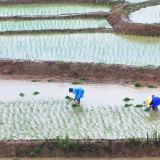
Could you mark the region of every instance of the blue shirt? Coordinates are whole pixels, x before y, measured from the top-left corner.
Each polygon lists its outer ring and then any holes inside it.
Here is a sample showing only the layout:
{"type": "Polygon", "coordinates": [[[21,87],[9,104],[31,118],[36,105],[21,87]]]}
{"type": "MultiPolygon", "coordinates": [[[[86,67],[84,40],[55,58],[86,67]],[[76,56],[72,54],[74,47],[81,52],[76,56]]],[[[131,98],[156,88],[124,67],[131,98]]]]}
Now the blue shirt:
{"type": "Polygon", "coordinates": [[[149,104],[153,106],[151,107],[158,107],[156,106],[160,105],[160,98],[158,97],[154,97],[156,96],[152,95],[152,102],[149,104]]]}

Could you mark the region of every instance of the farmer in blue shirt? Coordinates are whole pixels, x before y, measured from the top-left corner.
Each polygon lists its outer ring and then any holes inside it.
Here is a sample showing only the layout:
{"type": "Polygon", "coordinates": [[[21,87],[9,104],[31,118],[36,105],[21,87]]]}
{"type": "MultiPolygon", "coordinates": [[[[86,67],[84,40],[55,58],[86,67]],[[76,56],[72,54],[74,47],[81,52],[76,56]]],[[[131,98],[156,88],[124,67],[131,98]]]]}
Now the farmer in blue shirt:
{"type": "Polygon", "coordinates": [[[69,92],[70,92],[74,93],[75,97],[76,98],[73,100],[77,100],[77,104],[80,104],[80,98],[83,98],[84,94],[84,92],[85,92],[83,88],[69,88],[69,92]]]}
{"type": "Polygon", "coordinates": [[[160,105],[160,98],[153,95],[152,96],[148,96],[145,101],[145,104],[150,105],[150,107],[154,110],[158,110],[158,105],[160,105]]]}

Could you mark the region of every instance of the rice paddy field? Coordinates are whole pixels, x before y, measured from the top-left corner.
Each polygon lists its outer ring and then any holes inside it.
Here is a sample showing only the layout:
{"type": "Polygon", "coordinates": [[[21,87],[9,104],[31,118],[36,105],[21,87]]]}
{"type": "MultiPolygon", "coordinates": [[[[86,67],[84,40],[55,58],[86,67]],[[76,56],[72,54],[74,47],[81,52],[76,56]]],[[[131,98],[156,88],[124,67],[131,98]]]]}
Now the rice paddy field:
{"type": "Polygon", "coordinates": [[[86,62],[94,62],[98,63],[99,62],[109,64],[123,64],[139,66],[155,65],[158,66],[160,65],[159,55],[160,51],[160,38],[154,37],[140,37],[134,36],[120,35],[109,33],[105,33],[87,34],[81,33],[83,34],[54,34],[32,35],[26,35],[0,36],[0,43],[3,43],[3,47],[0,48],[0,57],[3,58],[24,59],[37,60],[56,60],[63,61],[86,62]]]}
{"type": "Polygon", "coordinates": [[[131,21],[132,20],[133,22],[142,23],[151,24],[155,23],[159,24],[160,22],[160,5],[155,5],[157,6],[152,6],[140,9],[141,10],[136,11],[131,13],[129,17],[131,21]]]}
{"type": "MultiPolygon", "coordinates": [[[[38,19],[32,20],[16,20],[14,16],[36,16],[76,14],[104,12],[110,13],[111,6],[105,5],[89,5],[67,4],[27,4],[25,5],[0,5],[0,17],[12,16],[14,20],[6,20],[0,21],[0,32],[5,34],[0,36],[0,44],[4,44],[0,46],[0,59],[17,59],[33,61],[38,60],[44,61],[48,60],[52,61],[69,62],[90,62],[102,64],[116,64],[136,66],[151,66],[160,67],[160,37],[139,36],[119,34],[115,32],[114,28],[108,23],[107,18],[59,19],[42,20],[38,19]],[[90,29],[89,28],[104,29],[104,33],[95,32],[91,33],[81,31],[80,33],[55,33],[19,34],[8,35],[4,31],[27,31],[32,30],[37,31],[42,30],[59,29],[63,30],[68,29],[74,30],[79,29],[90,29]],[[109,28],[114,30],[112,33],[105,31],[109,28]]],[[[143,104],[144,96],[140,106],[131,102],[131,106],[126,106],[111,98],[104,96],[106,100],[115,102],[117,104],[100,103],[100,96],[102,92],[98,92],[99,97],[92,98],[88,97],[91,103],[84,104],[77,107],[72,107],[73,102],[69,102],[63,97],[60,98],[56,95],[60,94],[53,89],[54,97],[51,97],[50,95],[34,98],[35,96],[24,98],[15,98],[13,92],[16,93],[16,87],[4,97],[0,99],[0,140],[5,140],[12,139],[16,140],[23,139],[52,139],[58,137],[63,138],[67,135],[72,139],[81,139],[85,138],[98,139],[116,139],[139,138],[146,138],[148,133],[150,138],[160,133],[160,112],[146,111],[147,106],[143,104]],[[99,104],[94,103],[94,100],[99,102],[99,104]]],[[[160,23],[160,5],[144,8],[130,14],[129,18],[134,22],[143,23],[160,23]]],[[[151,88],[150,91],[142,90],[135,92],[140,96],[134,97],[137,98],[142,96],[156,93],[151,88]]],[[[135,3],[143,2],[146,0],[129,0],[126,2],[135,3]]],[[[52,88],[53,83],[51,83],[43,88],[52,88]]],[[[68,94],[68,87],[62,94],[68,94]]],[[[16,85],[11,81],[7,86],[16,85]]],[[[24,88],[19,83],[19,90],[24,88]]],[[[129,92],[122,87],[125,91],[125,96],[129,92]]],[[[51,94],[48,90],[44,91],[51,94]]],[[[115,91],[119,91],[116,87],[115,91]]],[[[157,95],[160,93],[158,89],[157,95]]],[[[131,95],[134,95],[133,90],[131,95]]],[[[88,86],[83,85],[84,88],[88,86]]],[[[4,92],[1,93],[3,97],[4,92]]],[[[2,86],[3,84],[0,80],[2,86]]]]}
{"type": "Polygon", "coordinates": [[[0,139],[50,139],[55,138],[58,136],[64,139],[67,134],[70,138],[77,139],[81,139],[89,137],[92,139],[122,139],[136,137],[147,137],[147,132],[151,138],[154,134],[160,127],[160,121],[158,112],[153,112],[147,113],[141,108],[132,107],[126,108],[122,106],[92,106],[92,108],[85,107],[83,109],[80,107],[74,110],[69,103],[68,105],[65,101],[50,98],[48,99],[41,99],[37,100],[31,99],[26,100],[4,101],[0,102],[0,139]]]}
{"type": "Polygon", "coordinates": [[[34,30],[51,29],[77,29],[94,28],[112,28],[109,23],[105,20],[101,19],[83,19],[77,19],[75,20],[42,20],[24,21],[1,21],[0,26],[0,31],[17,31],[30,30],[34,30]]]}
{"type": "Polygon", "coordinates": [[[26,15],[24,16],[31,15],[29,16],[44,15],[54,15],[71,14],[80,14],[94,12],[109,12],[110,8],[108,6],[92,5],[85,5],[67,4],[31,4],[27,4],[25,5],[0,5],[0,16],[4,16],[2,17],[9,16],[19,16],[26,15]]]}

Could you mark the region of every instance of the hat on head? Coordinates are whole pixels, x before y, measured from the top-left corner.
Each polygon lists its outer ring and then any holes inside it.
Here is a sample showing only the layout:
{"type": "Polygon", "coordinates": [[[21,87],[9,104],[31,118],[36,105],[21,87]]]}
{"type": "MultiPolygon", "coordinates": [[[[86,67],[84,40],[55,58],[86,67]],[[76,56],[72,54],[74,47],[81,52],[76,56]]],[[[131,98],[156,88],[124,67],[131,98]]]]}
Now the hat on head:
{"type": "Polygon", "coordinates": [[[152,102],[152,96],[148,96],[145,101],[145,104],[148,105],[152,102]]]}

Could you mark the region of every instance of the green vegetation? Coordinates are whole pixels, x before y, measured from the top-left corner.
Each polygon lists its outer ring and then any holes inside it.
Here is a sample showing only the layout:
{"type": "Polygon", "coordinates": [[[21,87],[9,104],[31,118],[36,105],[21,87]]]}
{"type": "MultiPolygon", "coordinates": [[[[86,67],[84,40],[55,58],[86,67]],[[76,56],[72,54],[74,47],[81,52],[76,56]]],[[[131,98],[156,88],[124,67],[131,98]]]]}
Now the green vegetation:
{"type": "Polygon", "coordinates": [[[41,93],[36,91],[32,93],[34,94],[32,95],[37,95],[41,93]]]}
{"type": "Polygon", "coordinates": [[[144,68],[145,67],[140,66],[135,69],[137,70],[143,70],[144,68]]]}
{"type": "Polygon", "coordinates": [[[131,100],[135,100],[133,99],[131,99],[127,97],[126,97],[122,100],[126,102],[127,102],[131,100]]]}
{"type": "Polygon", "coordinates": [[[138,104],[133,107],[140,108],[144,106],[145,105],[138,104]]]}
{"type": "Polygon", "coordinates": [[[75,100],[69,96],[66,96],[65,99],[69,101],[75,100]]]}
{"type": "Polygon", "coordinates": [[[149,85],[146,87],[151,88],[157,88],[157,87],[153,85],[149,85]]]}
{"type": "Polygon", "coordinates": [[[35,79],[30,82],[41,82],[41,80],[37,79],[35,79]]]}
{"type": "Polygon", "coordinates": [[[80,79],[81,81],[85,81],[87,79],[85,77],[81,77],[80,79]]]}
{"type": "Polygon", "coordinates": [[[1,48],[1,56],[9,58],[21,59],[38,60],[51,60],[79,62],[94,62],[92,69],[98,69],[98,65],[94,65],[95,63],[102,62],[106,64],[122,64],[138,66],[145,66],[150,63],[151,58],[155,65],[155,66],[159,65],[160,58],[158,55],[157,50],[159,50],[159,46],[157,44],[160,40],[160,38],[156,37],[139,37],[128,35],[122,35],[118,34],[106,33],[88,34],[90,33],[82,34],[50,34],[34,35],[36,34],[19,36],[15,35],[10,36],[6,35],[0,37],[0,44],[3,44],[4,48],[1,48]],[[134,52],[135,59],[131,59],[131,55],[132,57],[134,52]],[[21,53],[22,50],[25,50],[26,54],[21,53]],[[155,53],[155,56],[153,56],[149,53],[155,53]],[[18,45],[18,42],[21,42],[21,45],[18,45]],[[145,54],[149,55],[146,58],[145,54]],[[137,58],[141,56],[144,58],[137,58]],[[146,46],[148,46],[146,51],[146,46]],[[141,41],[141,43],[138,42],[141,41]]]}
{"type": "Polygon", "coordinates": [[[67,136],[66,134],[65,139],[62,139],[58,137],[56,139],[57,143],[57,147],[58,146],[64,149],[69,149],[69,148],[74,146],[75,145],[75,141],[74,143],[71,139],[70,141],[68,134],[67,136]]]}
{"type": "Polygon", "coordinates": [[[146,107],[148,108],[144,109],[144,111],[150,111],[151,108],[150,107],[146,107]]]}
{"type": "Polygon", "coordinates": [[[73,108],[81,106],[78,104],[72,104],[72,106],[73,108]]]}
{"type": "Polygon", "coordinates": [[[72,82],[72,84],[76,85],[77,84],[82,84],[79,82],[72,82]]]}
{"type": "Polygon", "coordinates": [[[47,82],[53,82],[55,80],[51,79],[48,79],[47,82]]]}
{"type": "MultiPolygon", "coordinates": [[[[83,106],[83,111],[79,110],[82,107],[71,108],[72,104],[66,102],[66,100],[55,99],[51,97],[47,99],[22,99],[7,101],[0,101],[1,108],[0,113],[1,118],[0,121],[1,126],[7,126],[0,129],[0,137],[3,141],[3,139],[46,139],[46,137],[53,139],[58,136],[62,139],[65,139],[65,134],[69,135],[72,139],[77,138],[81,139],[85,138],[89,136],[91,139],[104,138],[113,139],[131,137],[137,137],[142,138],[148,132],[151,136],[155,128],[155,124],[159,125],[160,121],[155,119],[155,123],[148,123],[147,116],[149,119],[150,115],[145,112],[146,107],[142,107],[138,108],[134,107],[114,106],[83,106]],[[123,125],[127,122],[127,126],[123,125]],[[74,127],[70,128],[72,124],[74,127]],[[144,127],[141,127],[143,123],[144,127]],[[14,126],[10,128],[9,126],[14,126]]],[[[34,148],[30,155],[37,155],[41,148],[34,148]]],[[[157,129],[158,133],[160,132],[160,129],[157,129]]]]}
{"type": "Polygon", "coordinates": [[[145,87],[143,85],[139,83],[135,83],[134,86],[137,87],[145,87]]]}
{"type": "Polygon", "coordinates": [[[23,93],[18,94],[22,97],[24,97],[26,95],[23,93]]]}
{"type": "Polygon", "coordinates": [[[132,104],[125,104],[124,107],[128,107],[132,106],[132,104]]]}

